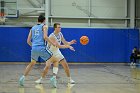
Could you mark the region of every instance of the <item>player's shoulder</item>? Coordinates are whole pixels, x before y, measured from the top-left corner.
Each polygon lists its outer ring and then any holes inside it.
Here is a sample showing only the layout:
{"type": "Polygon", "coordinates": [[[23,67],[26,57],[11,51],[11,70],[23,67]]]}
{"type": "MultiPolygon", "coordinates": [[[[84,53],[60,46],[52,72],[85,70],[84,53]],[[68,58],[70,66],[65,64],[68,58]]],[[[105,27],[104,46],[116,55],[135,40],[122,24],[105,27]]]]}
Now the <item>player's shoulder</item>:
{"type": "Polygon", "coordinates": [[[45,24],[41,24],[43,25],[43,28],[47,28],[49,27],[45,24]]]}
{"type": "Polygon", "coordinates": [[[63,36],[63,35],[60,31],[59,34],[62,38],[63,36]]]}
{"type": "Polygon", "coordinates": [[[48,36],[50,37],[54,37],[54,33],[52,33],[48,36]]]}
{"type": "Polygon", "coordinates": [[[35,25],[30,28],[33,29],[38,25],[35,25]]]}

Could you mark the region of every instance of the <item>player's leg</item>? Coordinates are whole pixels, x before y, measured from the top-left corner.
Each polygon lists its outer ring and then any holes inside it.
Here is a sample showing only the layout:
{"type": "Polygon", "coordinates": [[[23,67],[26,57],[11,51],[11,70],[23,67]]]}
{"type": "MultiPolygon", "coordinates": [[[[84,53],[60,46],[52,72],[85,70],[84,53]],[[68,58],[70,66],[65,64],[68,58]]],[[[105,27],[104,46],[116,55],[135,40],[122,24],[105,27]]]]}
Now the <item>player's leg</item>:
{"type": "Polygon", "coordinates": [[[32,60],[26,68],[24,74],[24,76],[27,76],[30,71],[31,71],[33,67],[36,63],[36,61],[32,59],[32,60]]]}
{"type": "MultiPolygon", "coordinates": [[[[39,83],[41,83],[42,79],[45,78],[45,77],[47,74],[49,70],[52,63],[53,61],[54,63],[55,57],[53,56],[48,60],[46,61],[46,65],[44,69],[40,78],[41,79],[39,79],[34,82],[39,83]]],[[[52,84],[55,89],[57,87],[56,83],[57,85],[56,76],[55,78],[53,77],[49,80],[51,80],[51,84],[52,84]]]]}
{"type": "Polygon", "coordinates": [[[41,77],[37,80],[34,82],[40,84],[42,83],[42,79],[45,78],[45,77],[47,74],[49,70],[53,60],[51,60],[55,58],[54,57],[53,55],[49,60],[47,60],[45,64],[46,64],[43,71],[42,70],[41,77]]]}
{"type": "Polygon", "coordinates": [[[134,58],[134,62],[133,65],[136,65],[136,61],[137,57],[135,54],[134,58]]]}
{"type": "Polygon", "coordinates": [[[57,61],[58,62],[53,62],[53,75],[55,78],[58,72],[58,70],[59,62],[57,61]]]}
{"type": "Polygon", "coordinates": [[[70,74],[70,70],[67,62],[66,63],[66,59],[65,58],[60,61],[60,62],[65,71],[66,74],[68,78],[68,82],[72,84],[76,84],[75,83],[74,79],[73,81],[70,74]]]}
{"type": "MultiPolygon", "coordinates": [[[[42,75],[41,76],[40,79],[37,80],[37,81],[35,81],[36,83],[41,83],[42,79],[45,78],[46,75],[46,76],[50,68],[51,65],[51,63],[56,62],[56,60],[57,58],[54,56],[52,54],[49,50],[44,49],[44,52],[42,52],[42,55],[40,56],[42,59],[46,60],[46,65],[42,73],[42,75]]],[[[55,87],[56,88],[57,86],[56,86],[56,79],[51,80],[54,82],[52,83],[54,88],[55,87]]],[[[43,50],[42,50],[43,51],[43,50]]]]}
{"type": "Polygon", "coordinates": [[[53,57],[51,52],[50,51],[45,49],[46,48],[43,48],[41,53],[40,56],[43,60],[46,60],[46,64],[44,69],[42,73],[40,78],[34,82],[39,84],[43,83],[41,82],[44,77],[45,79],[45,75],[49,72],[48,71],[50,68],[51,62],[53,61],[54,57],[53,57]]]}
{"type": "Polygon", "coordinates": [[[56,76],[58,72],[58,68],[59,62],[56,60],[57,61],[53,62],[53,75],[50,79],[51,83],[52,84],[55,89],[57,87],[56,83],[57,84],[56,76]]]}
{"type": "Polygon", "coordinates": [[[134,61],[134,54],[132,53],[130,57],[130,63],[131,61],[130,65],[133,65],[134,61]]]}
{"type": "Polygon", "coordinates": [[[71,78],[70,74],[70,70],[65,58],[64,57],[61,52],[62,51],[58,50],[52,53],[57,57],[58,60],[62,65],[68,78],[68,82],[71,83],[75,83],[71,78]]]}
{"type": "Polygon", "coordinates": [[[59,62],[57,61],[55,62],[53,62],[53,77],[51,78],[56,78],[56,76],[58,72],[58,68],[59,62]]]}
{"type": "Polygon", "coordinates": [[[60,63],[64,69],[67,76],[68,77],[70,77],[70,70],[65,58],[61,60],[60,59],[60,63]]]}
{"type": "Polygon", "coordinates": [[[19,80],[19,83],[22,87],[24,84],[24,82],[25,78],[31,70],[36,63],[36,62],[38,59],[39,55],[37,55],[41,52],[37,50],[39,50],[39,48],[37,46],[36,48],[32,48],[31,53],[31,61],[26,68],[23,75],[21,76],[19,80]]]}
{"type": "Polygon", "coordinates": [[[19,80],[19,84],[22,86],[24,86],[24,82],[25,78],[31,70],[36,63],[35,59],[34,61],[33,59],[28,65],[25,70],[23,75],[21,76],[19,80]]]}

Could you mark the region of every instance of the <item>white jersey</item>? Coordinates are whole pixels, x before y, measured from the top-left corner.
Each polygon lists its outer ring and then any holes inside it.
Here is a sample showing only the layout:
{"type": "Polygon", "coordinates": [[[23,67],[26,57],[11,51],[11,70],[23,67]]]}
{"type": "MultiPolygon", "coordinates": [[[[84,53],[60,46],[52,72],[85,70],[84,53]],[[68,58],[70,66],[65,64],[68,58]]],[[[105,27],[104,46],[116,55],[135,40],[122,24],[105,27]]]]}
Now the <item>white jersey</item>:
{"type": "MultiPolygon", "coordinates": [[[[61,44],[63,35],[62,34],[60,31],[57,36],[53,33],[50,34],[49,37],[54,37],[56,41],[60,44],[61,44]]],[[[48,43],[47,47],[48,45],[48,47],[52,52],[55,51],[59,50],[59,48],[48,43]]]]}
{"type": "MultiPolygon", "coordinates": [[[[64,57],[58,47],[52,45],[48,43],[47,47],[49,48],[49,49],[58,60],[58,61],[62,61],[60,60],[64,59],[64,57]]],[[[63,35],[62,34],[60,31],[59,34],[57,36],[53,33],[50,34],[49,37],[54,37],[59,44],[61,44],[63,35]]]]}

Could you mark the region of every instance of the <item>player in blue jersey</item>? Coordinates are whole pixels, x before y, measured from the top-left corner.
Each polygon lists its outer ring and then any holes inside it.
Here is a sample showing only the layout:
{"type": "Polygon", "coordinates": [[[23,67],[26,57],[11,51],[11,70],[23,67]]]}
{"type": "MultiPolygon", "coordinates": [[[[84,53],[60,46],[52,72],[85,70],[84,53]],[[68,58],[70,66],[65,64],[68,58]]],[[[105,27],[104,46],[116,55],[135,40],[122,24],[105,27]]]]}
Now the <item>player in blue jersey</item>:
{"type": "MultiPolygon", "coordinates": [[[[48,30],[47,26],[43,23],[45,23],[45,17],[41,15],[38,18],[38,24],[32,27],[30,31],[27,39],[27,43],[32,47],[31,54],[31,61],[26,68],[24,74],[20,77],[19,82],[19,83],[22,87],[24,84],[25,77],[28,75],[29,71],[31,71],[31,70],[36,63],[37,60],[38,62],[38,58],[41,57],[46,63],[46,65],[39,80],[43,80],[41,79],[45,78],[46,74],[47,74],[49,69],[51,65],[51,63],[56,62],[58,62],[57,58],[54,56],[53,56],[52,52],[47,49],[46,48],[45,41],[46,43],[46,41],[50,43],[54,46],[58,46],[56,45],[52,42],[51,41],[48,36],[47,34],[48,34],[47,30],[48,30]]],[[[61,46],[61,48],[72,48],[69,46],[61,46]]],[[[56,84],[52,85],[55,87],[56,84]]]]}

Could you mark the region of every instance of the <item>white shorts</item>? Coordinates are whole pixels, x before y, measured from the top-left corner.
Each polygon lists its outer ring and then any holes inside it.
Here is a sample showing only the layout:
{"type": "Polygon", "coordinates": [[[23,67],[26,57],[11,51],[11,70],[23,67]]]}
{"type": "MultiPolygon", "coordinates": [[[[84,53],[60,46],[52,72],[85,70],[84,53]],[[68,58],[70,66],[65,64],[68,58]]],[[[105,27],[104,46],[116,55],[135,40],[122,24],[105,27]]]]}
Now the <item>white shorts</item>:
{"type": "Polygon", "coordinates": [[[54,56],[59,60],[57,61],[62,61],[60,60],[64,59],[64,57],[59,49],[55,51],[53,51],[49,50],[53,53],[53,57],[54,56]]]}

